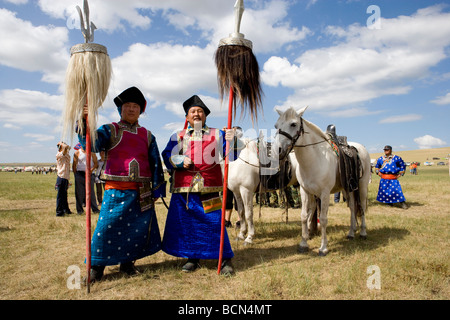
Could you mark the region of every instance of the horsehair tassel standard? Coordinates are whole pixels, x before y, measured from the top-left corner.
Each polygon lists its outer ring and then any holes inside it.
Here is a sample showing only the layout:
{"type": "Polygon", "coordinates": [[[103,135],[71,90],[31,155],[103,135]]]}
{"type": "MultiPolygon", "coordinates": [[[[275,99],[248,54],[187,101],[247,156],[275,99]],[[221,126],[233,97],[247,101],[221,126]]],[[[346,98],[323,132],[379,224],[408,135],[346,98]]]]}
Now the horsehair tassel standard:
{"type": "Polygon", "coordinates": [[[102,105],[107,95],[111,78],[112,70],[111,62],[106,49],[103,45],[88,42],[94,39],[93,33],[96,27],[93,23],[89,21],[89,11],[87,1],[84,1],[84,9],[86,17],[86,27],[84,24],[84,20],[79,7],[76,8],[80,14],[81,29],[86,42],[81,44],[74,45],[71,49],[71,56],[66,73],[65,113],[63,119],[63,133],[64,137],[69,137],[72,141],[75,124],[78,121],[78,132],[84,132],[83,116],[83,108],[88,100],[88,119],[90,126],[90,136],[95,142],[96,137],[95,135],[98,110],[102,105]]]}
{"type": "Polygon", "coordinates": [[[71,48],[71,56],[66,73],[65,112],[63,120],[63,135],[67,135],[68,130],[72,141],[75,123],[78,122],[78,133],[86,132],[86,172],[85,176],[86,192],[86,259],[87,279],[86,283],[87,293],[91,292],[90,291],[91,247],[91,229],[90,198],[91,190],[90,177],[91,141],[96,141],[96,121],[98,108],[102,105],[108,92],[112,71],[111,62],[106,47],[92,42],[94,38],[93,34],[96,27],[93,23],[89,21],[89,10],[88,1],[84,0],[84,10],[86,25],[84,21],[81,9],[77,6],[80,17],[81,27],[82,32],[85,39],[85,43],[76,45],[71,48]],[[86,104],[88,107],[88,113],[85,118],[83,108],[86,104]],[[87,123],[82,122],[85,119],[87,123]]]}
{"type": "Polygon", "coordinates": [[[215,61],[218,72],[218,79],[219,93],[222,100],[231,87],[235,93],[233,98],[234,106],[234,114],[236,114],[237,102],[238,99],[242,107],[241,116],[244,115],[246,110],[249,109],[252,121],[257,120],[258,111],[262,110],[262,91],[260,81],[259,66],[257,60],[252,51],[252,42],[244,38],[243,34],[239,32],[242,15],[244,11],[244,5],[243,0],[237,0],[235,4],[235,32],[230,34],[228,38],[221,39],[215,54],[215,61]]]}

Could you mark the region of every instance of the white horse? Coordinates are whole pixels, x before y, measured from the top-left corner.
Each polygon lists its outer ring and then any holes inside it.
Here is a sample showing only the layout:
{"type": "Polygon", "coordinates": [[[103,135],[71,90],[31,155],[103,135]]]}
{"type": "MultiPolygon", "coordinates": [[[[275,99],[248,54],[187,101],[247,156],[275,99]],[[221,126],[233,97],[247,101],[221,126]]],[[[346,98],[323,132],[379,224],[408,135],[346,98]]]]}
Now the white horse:
{"type": "Polygon", "coordinates": [[[302,202],[301,220],[302,224],[302,237],[299,248],[299,252],[307,252],[309,248],[307,241],[309,239],[308,220],[315,205],[315,196],[320,200],[320,222],[322,239],[318,255],[324,255],[328,254],[326,228],[330,194],[342,191],[351,210],[351,219],[350,228],[347,238],[353,239],[356,229],[356,215],[361,216],[361,223],[360,238],[367,238],[366,227],[364,214],[367,210],[367,204],[368,186],[371,174],[370,169],[370,155],[360,143],[348,142],[357,149],[361,164],[362,173],[357,190],[349,194],[341,187],[339,168],[339,160],[330,142],[330,137],[314,124],[302,118],[307,107],[296,111],[292,107],[284,112],[277,110],[280,116],[275,125],[277,132],[275,142],[272,146],[274,151],[278,151],[281,158],[293,149],[299,165],[296,170],[296,175],[300,185],[300,191],[302,202]],[[360,208],[357,208],[355,200],[355,192],[359,192],[360,208]]]}
{"type": "MultiPolygon", "coordinates": [[[[236,200],[237,208],[240,220],[240,229],[238,239],[243,240],[245,244],[252,244],[255,233],[255,229],[253,219],[253,203],[254,193],[259,192],[260,176],[260,162],[265,163],[269,159],[260,159],[260,154],[265,154],[266,146],[264,141],[260,135],[260,144],[259,149],[256,141],[248,138],[241,139],[245,146],[240,153],[238,159],[229,163],[228,180],[228,189],[233,192],[236,200]]],[[[294,172],[297,166],[295,156],[292,154],[291,159],[294,172]]],[[[288,185],[294,185],[297,180],[295,175],[290,181],[288,185]]],[[[265,192],[267,190],[261,190],[265,192]]]]}
{"type": "Polygon", "coordinates": [[[228,189],[232,191],[236,200],[237,208],[240,220],[240,231],[238,237],[239,239],[244,240],[245,244],[250,244],[253,242],[253,238],[255,231],[253,221],[253,197],[260,182],[259,173],[259,161],[256,141],[246,138],[241,140],[245,143],[245,148],[241,150],[239,157],[236,160],[229,163],[228,180],[228,189]],[[245,235],[247,232],[247,223],[248,225],[248,233],[245,239],[245,235]]]}

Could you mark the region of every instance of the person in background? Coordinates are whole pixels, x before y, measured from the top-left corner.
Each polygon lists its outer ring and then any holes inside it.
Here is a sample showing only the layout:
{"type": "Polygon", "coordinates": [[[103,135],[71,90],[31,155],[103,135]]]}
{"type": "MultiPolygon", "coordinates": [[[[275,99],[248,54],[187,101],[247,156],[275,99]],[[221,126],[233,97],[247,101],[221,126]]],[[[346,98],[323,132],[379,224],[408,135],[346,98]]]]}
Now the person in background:
{"type": "Polygon", "coordinates": [[[56,162],[57,178],[55,188],[57,189],[56,210],[56,216],[61,217],[67,214],[71,214],[68,203],[68,196],[67,191],[69,186],[70,174],[70,153],[69,155],[70,148],[67,144],[61,141],[57,145],[58,151],[56,155],[56,162]]]}
{"type": "Polygon", "coordinates": [[[97,200],[99,205],[103,204],[102,203],[104,187],[105,187],[105,181],[101,180],[100,178],[105,161],[105,153],[104,151],[100,151],[100,159],[98,159],[98,167],[95,173],[95,181],[97,200]]]}
{"type": "Polygon", "coordinates": [[[398,178],[404,175],[406,169],[406,165],[401,157],[392,154],[392,147],[387,144],[384,148],[385,155],[378,158],[375,167],[376,168],[375,173],[381,178],[377,197],[377,201],[392,205],[395,203],[400,203],[403,209],[407,209],[407,208],[401,186],[398,178]]]}
{"type": "Polygon", "coordinates": [[[416,162],[412,162],[410,166],[411,172],[411,174],[416,175],[417,175],[417,164],[416,162]]]}
{"type": "MultiPolygon", "coordinates": [[[[73,159],[72,169],[74,173],[75,179],[75,189],[76,207],[77,213],[81,215],[84,213],[83,206],[85,205],[86,193],[86,176],[85,178],[86,170],[86,153],[82,145],[80,145],[78,150],[75,151],[73,159]]],[[[90,181],[91,185],[91,193],[90,197],[91,201],[91,208],[94,213],[99,213],[100,210],[98,208],[94,190],[94,176],[93,174],[96,170],[98,166],[97,158],[94,152],[91,155],[90,181]]]]}

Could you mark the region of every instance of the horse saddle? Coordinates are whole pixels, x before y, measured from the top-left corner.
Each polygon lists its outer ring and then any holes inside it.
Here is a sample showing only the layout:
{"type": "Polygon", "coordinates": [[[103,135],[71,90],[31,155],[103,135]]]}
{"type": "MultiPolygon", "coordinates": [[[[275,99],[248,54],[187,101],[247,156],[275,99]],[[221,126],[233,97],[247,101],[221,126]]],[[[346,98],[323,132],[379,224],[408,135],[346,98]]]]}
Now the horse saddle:
{"type": "Polygon", "coordinates": [[[355,147],[348,145],[347,141],[347,137],[343,136],[336,136],[335,125],[329,125],[327,129],[327,133],[338,148],[339,158],[339,164],[340,180],[341,184],[345,191],[352,192],[358,190],[359,183],[359,179],[361,175],[361,164],[358,153],[357,149],[355,147]]]}
{"type": "Polygon", "coordinates": [[[290,181],[294,174],[292,169],[292,165],[288,157],[285,160],[281,161],[277,167],[272,167],[270,159],[271,159],[270,149],[270,141],[267,144],[268,147],[265,151],[264,148],[258,149],[262,152],[266,154],[262,155],[260,154],[259,160],[260,158],[260,181],[262,189],[267,191],[271,190],[275,190],[284,189],[290,181]],[[261,174],[261,168],[264,168],[264,173],[270,172],[270,174],[261,174]],[[261,159],[265,159],[265,161],[261,161],[261,159]]]}

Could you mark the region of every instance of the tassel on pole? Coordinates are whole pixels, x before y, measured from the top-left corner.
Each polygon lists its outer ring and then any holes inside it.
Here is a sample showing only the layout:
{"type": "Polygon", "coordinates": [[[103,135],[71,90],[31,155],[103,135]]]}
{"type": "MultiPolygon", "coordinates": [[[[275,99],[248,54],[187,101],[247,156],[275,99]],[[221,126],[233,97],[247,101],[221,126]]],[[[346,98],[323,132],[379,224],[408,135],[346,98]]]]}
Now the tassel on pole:
{"type": "Polygon", "coordinates": [[[262,111],[262,89],[260,83],[259,64],[252,50],[253,46],[251,41],[244,38],[244,34],[240,33],[240,26],[242,15],[244,11],[244,4],[243,0],[237,0],[235,4],[235,32],[230,34],[228,38],[221,39],[215,54],[215,62],[218,72],[218,79],[219,93],[222,100],[231,87],[234,92],[233,99],[234,108],[233,109],[235,116],[238,102],[242,107],[241,116],[249,111],[252,121],[257,120],[258,112],[262,111]]]}
{"type": "Polygon", "coordinates": [[[112,71],[111,62],[106,47],[95,43],[91,43],[94,39],[95,24],[89,20],[89,10],[88,1],[84,0],[84,18],[81,10],[77,5],[77,9],[80,16],[81,29],[85,39],[85,43],[75,45],[71,49],[71,56],[66,73],[65,111],[63,119],[63,135],[73,140],[74,127],[77,125],[79,134],[86,132],[86,153],[87,164],[85,180],[86,189],[86,243],[87,293],[90,292],[91,247],[91,214],[90,210],[91,180],[90,168],[91,158],[91,142],[96,140],[96,127],[98,111],[106,98],[108,92],[112,71]],[[84,115],[84,108],[87,104],[88,114],[84,115]]]}
{"type": "MultiPolygon", "coordinates": [[[[237,0],[235,4],[235,31],[227,38],[221,39],[214,58],[218,73],[217,77],[220,97],[222,99],[229,92],[228,124],[227,129],[231,129],[231,120],[236,112],[238,102],[242,107],[241,116],[249,111],[252,121],[257,120],[258,112],[262,110],[262,91],[260,83],[259,66],[257,60],[252,51],[252,42],[244,38],[243,34],[239,32],[242,17],[244,10],[244,4],[243,0],[237,0]]],[[[226,152],[224,168],[223,199],[222,206],[221,231],[219,257],[218,269],[217,273],[220,274],[222,265],[224,236],[225,228],[224,224],[226,206],[227,190],[229,142],[226,142],[226,152]]]]}

